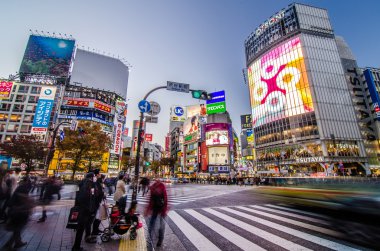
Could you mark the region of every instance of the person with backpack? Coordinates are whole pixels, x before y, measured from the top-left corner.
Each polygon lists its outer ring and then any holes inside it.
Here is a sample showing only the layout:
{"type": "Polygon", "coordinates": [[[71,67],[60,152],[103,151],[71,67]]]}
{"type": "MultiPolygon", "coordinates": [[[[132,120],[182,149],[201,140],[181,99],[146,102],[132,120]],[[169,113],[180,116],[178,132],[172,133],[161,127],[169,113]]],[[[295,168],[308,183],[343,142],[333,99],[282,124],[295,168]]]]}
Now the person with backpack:
{"type": "Polygon", "coordinates": [[[158,219],[160,223],[157,247],[161,246],[163,241],[165,230],[165,218],[167,214],[168,210],[167,192],[164,184],[158,179],[154,183],[150,188],[150,198],[149,203],[145,211],[145,216],[151,215],[148,230],[149,228],[149,234],[152,241],[153,241],[153,233],[157,219],[158,219]]]}

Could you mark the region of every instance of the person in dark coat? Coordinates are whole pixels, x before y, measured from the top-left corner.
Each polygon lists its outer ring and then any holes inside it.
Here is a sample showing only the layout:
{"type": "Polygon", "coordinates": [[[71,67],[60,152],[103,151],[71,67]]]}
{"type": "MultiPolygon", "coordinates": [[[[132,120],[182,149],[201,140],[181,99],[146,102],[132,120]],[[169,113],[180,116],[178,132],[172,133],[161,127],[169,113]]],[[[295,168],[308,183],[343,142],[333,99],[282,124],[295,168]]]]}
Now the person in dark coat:
{"type": "Polygon", "coordinates": [[[85,233],[85,241],[89,243],[95,243],[96,239],[91,237],[91,218],[96,212],[96,188],[95,181],[96,183],[96,178],[93,172],[91,172],[86,175],[85,179],[83,179],[79,185],[79,191],[76,198],[75,204],[79,207],[78,222],[78,227],[76,233],[75,241],[73,246],[72,251],[80,251],[84,249],[81,247],[81,243],[83,236],[84,231],[85,233]]]}
{"type": "Polygon", "coordinates": [[[14,232],[11,237],[0,250],[13,250],[24,246],[28,243],[22,241],[21,237],[21,233],[23,229],[27,223],[33,207],[33,203],[28,195],[31,188],[31,183],[28,177],[24,177],[14,192],[8,204],[8,219],[6,223],[6,230],[14,232]]]}
{"type": "MultiPolygon", "coordinates": [[[[103,182],[105,178],[105,175],[99,173],[99,169],[96,169],[94,172],[97,177],[97,179],[95,183],[96,189],[95,200],[96,212],[98,211],[101,203],[104,199],[106,199],[103,182]]],[[[100,232],[99,227],[101,223],[101,220],[95,217],[93,221],[92,228],[92,234],[90,235],[94,236],[98,235],[100,232]]]]}
{"type": "Polygon", "coordinates": [[[161,181],[157,179],[154,184],[150,188],[151,195],[149,203],[145,211],[145,215],[151,215],[149,226],[149,234],[151,239],[153,240],[152,236],[155,226],[156,220],[159,219],[160,223],[159,234],[158,238],[157,247],[161,246],[163,241],[165,230],[165,223],[164,218],[166,217],[168,210],[168,205],[166,187],[161,181]]]}
{"type": "Polygon", "coordinates": [[[45,182],[43,184],[41,192],[40,197],[41,202],[43,211],[42,212],[42,217],[36,222],[41,223],[46,221],[47,215],[46,206],[50,204],[51,203],[53,199],[53,195],[57,189],[56,188],[56,180],[55,176],[53,176],[48,178],[47,178],[45,182]]]}

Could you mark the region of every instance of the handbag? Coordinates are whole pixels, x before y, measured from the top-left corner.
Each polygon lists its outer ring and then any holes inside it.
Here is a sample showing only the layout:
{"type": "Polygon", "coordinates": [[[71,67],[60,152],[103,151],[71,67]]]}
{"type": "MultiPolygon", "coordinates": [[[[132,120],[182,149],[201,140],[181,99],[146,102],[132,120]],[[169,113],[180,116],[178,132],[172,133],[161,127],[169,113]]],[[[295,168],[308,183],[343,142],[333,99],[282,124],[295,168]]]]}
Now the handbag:
{"type": "Polygon", "coordinates": [[[70,211],[68,221],[66,227],[66,228],[71,229],[76,229],[78,228],[78,224],[79,210],[80,208],[77,206],[75,206],[70,209],[70,211]]]}

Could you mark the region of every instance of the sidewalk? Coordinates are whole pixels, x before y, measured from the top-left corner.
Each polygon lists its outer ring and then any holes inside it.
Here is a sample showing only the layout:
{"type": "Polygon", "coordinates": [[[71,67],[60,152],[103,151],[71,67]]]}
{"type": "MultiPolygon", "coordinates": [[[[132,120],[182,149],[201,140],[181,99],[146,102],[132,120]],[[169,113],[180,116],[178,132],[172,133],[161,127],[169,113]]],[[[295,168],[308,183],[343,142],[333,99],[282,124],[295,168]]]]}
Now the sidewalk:
{"type": "MultiPolygon", "coordinates": [[[[59,201],[54,201],[47,209],[47,220],[43,223],[37,223],[37,221],[41,216],[42,210],[40,206],[35,208],[28,224],[22,233],[22,240],[27,242],[26,246],[17,250],[39,251],[43,251],[47,250],[52,251],[68,251],[72,249],[75,237],[75,231],[70,229],[66,229],[66,225],[70,208],[74,205],[74,200],[61,200],[59,201]]],[[[146,250],[145,232],[144,228],[138,229],[138,238],[133,241],[129,240],[129,233],[125,234],[121,239],[115,238],[104,244],[99,237],[97,243],[91,244],[86,243],[83,239],[82,246],[85,250],[97,251],[130,250],[146,250]]],[[[12,233],[5,231],[4,224],[0,224],[0,249],[10,237],[12,233]]]]}

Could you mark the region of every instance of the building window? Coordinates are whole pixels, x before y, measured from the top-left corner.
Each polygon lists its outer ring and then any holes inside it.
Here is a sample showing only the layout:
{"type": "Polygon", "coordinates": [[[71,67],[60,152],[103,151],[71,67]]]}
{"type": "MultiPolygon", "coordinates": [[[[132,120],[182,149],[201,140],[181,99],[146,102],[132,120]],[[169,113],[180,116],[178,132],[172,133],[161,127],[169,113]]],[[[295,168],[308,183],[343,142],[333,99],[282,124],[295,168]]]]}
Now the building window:
{"type": "Polygon", "coordinates": [[[11,104],[3,103],[1,104],[0,105],[0,111],[9,111],[11,106],[11,104]]]}
{"type": "Polygon", "coordinates": [[[17,132],[19,127],[19,125],[15,124],[8,124],[7,131],[8,132],[17,132]]]}
{"type": "Polygon", "coordinates": [[[24,106],[25,105],[15,104],[13,108],[13,112],[23,112],[24,106]]]}
{"type": "Polygon", "coordinates": [[[41,90],[41,87],[32,87],[31,89],[31,93],[34,94],[39,94],[41,90]]]}
{"type": "Polygon", "coordinates": [[[27,105],[26,110],[26,112],[35,112],[36,106],[34,105],[27,105]]]}
{"type": "Polygon", "coordinates": [[[24,102],[26,98],[26,96],[24,95],[16,95],[16,99],[15,102],[24,102]]]}
{"type": "Polygon", "coordinates": [[[21,115],[14,114],[10,116],[10,121],[15,122],[20,122],[21,120],[21,115]]]}
{"type": "Polygon", "coordinates": [[[29,96],[28,104],[29,103],[37,103],[39,98],[38,96],[29,96]]]}
{"type": "Polygon", "coordinates": [[[14,85],[12,91],[12,92],[16,92],[17,86],[18,85],[14,85]]]}
{"type": "Polygon", "coordinates": [[[7,125],[3,124],[0,124],[0,132],[4,132],[5,130],[5,126],[7,125]]]}
{"type": "Polygon", "coordinates": [[[34,117],[34,115],[25,115],[24,118],[23,122],[29,123],[33,121],[34,117]]]}
{"type": "Polygon", "coordinates": [[[19,88],[18,94],[19,93],[28,93],[29,87],[29,86],[20,85],[19,88]]]}
{"type": "Polygon", "coordinates": [[[31,125],[22,125],[20,131],[20,133],[30,133],[31,129],[31,125]]]}
{"type": "Polygon", "coordinates": [[[0,114],[0,121],[6,121],[8,118],[8,114],[0,114]]]}

